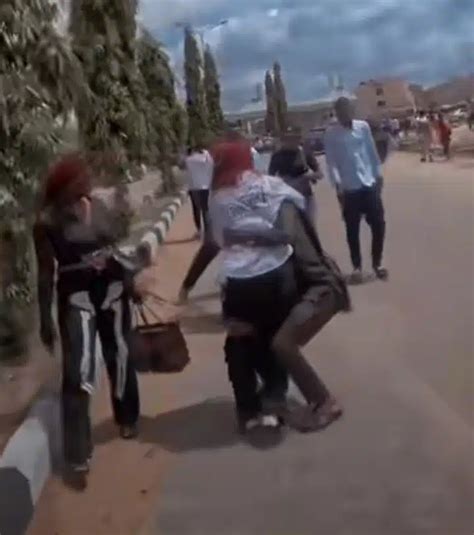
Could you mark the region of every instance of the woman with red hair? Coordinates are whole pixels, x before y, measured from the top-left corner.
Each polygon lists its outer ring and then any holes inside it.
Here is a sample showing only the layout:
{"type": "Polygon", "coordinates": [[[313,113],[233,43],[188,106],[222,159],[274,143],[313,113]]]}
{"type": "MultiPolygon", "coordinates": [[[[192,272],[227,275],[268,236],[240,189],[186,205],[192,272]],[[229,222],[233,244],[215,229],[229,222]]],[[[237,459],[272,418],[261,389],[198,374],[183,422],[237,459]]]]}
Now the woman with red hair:
{"type": "Polygon", "coordinates": [[[130,328],[129,289],[129,271],[114,250],[117,237],[113,230],[117,227],[112,215],[101,202],[91,197],[92,181],[90,166],[81,155],[68,155],[54,165],[47,176],[39,213],[34,228],[34,237],[38,266],[38,291],[40,314],[40,335],[43,342],[52,352],[56,338],[52,312],[54,281],[56,277],[58,321],[63,354],[62,395],[62,407],[65,459],[74,474],[82,476],[88,471],[92,450],[89,399],[95,385],[97,372],[96,351],[96,334],[100,337],[103,355],[111,385],[111,396],[115,420],[124,439],[135,437],[139,411],[139,398],[136,374],[128,358],[127,340],[130,328]]]}
{"type": "Polygon", "coordinates": [[[250,147],[245,141],[235,141],[220,143],[213,151],[215,165],[210,210],[213,237],[221,249],[222,256],[220,276],[223,287],[223,314],[228,323],[228,334],[225,346],[226,361],[235,397],[239,426],[245,431],[260,425],[276,427],[279,423],[274,402],[283,403],[286,392],[275,391],[273,387],[283,386],[274,366],[281,365],[295,382],[308,402],[308,409],[300,423],[300,428],[305,431],[324,428],[343,413],[332,396],[298,349],[305,343],[340,310],[349,307],[349,300],[343,279],[335,263],[325,256],[313,227],[305,214],[304,197],[279,178],[259,174],[254,171],[250,147]],[[272,403],[270,414],[264,414],[262,398],[257,389],[257,372],[264,381],[264,392],[272,403]]]}

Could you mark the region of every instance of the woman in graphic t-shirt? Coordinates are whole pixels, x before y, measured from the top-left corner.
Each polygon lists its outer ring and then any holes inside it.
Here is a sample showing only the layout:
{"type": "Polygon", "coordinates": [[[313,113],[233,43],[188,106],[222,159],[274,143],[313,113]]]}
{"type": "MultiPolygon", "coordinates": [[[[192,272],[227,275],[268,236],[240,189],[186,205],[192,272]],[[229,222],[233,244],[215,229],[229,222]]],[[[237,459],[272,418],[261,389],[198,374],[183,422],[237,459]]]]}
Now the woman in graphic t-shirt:
{"type": "Polygon", "coordinates": [[[339,311],[350,306],[344,282],[334,263],[325,256],[313,227],[305,215],[305,202],[304,197],[278,177],[264,176],[254,171],[250,146],[244,141],[219,143],[212,151],[215,165],[210,204],[210,216],[213,236],[222,251],[220,276],[223,287],[223,312],[228,328],[225,350],[229,376],[234,392],[238,420],[241,430],[248,431],[260,425],[275,427],[279,425],[277,405],[285,404],[286,380],[274,367],[282,366],[298,386],[309,404],[300,428],[305,431],[323,428],[339,417],[342,411],[318,376],[304,358],[299,349],[339,311]],[[257,390],[257,372],[265,381],[262,397],[257,390]],[[274,407],[264,412],[263,397],[274,407]],[[274,368],[272,373],[264,374],[270,368],[274,368]]]}

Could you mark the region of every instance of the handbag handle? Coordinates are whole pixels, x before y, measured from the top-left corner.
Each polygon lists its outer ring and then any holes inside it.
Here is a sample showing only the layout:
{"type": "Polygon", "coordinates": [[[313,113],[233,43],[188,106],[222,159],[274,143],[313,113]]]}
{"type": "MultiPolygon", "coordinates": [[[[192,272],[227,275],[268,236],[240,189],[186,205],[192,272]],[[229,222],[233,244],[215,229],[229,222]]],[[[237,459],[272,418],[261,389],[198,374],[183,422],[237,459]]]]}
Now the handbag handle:
{"type": "MultiPolygon", "coordinates": [[[[162,319],[161,319],[151,307],[144,302],[138,304],[134,304],[135,315],[136,319],[138,316],[146,326],[149,326],[150,324],[146,317],[145,311],[148,311],[153,318],[159,323],[163,323],[162,319]]],[[[164,304],[168,302],[166,300],[156,295],[156,300],[164,304]]]]}

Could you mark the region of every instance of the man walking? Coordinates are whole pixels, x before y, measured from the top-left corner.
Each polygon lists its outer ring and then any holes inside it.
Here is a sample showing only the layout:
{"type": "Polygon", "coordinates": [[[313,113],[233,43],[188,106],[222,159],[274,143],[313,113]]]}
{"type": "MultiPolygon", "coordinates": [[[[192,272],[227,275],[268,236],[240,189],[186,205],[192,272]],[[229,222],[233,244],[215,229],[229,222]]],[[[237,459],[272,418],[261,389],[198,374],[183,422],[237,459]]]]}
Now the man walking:
{"type": "Polygon", "coordinates": [[[213,171],[214,163],[210,154],[202,145],[198,144],[190,150],[185,162],[188,180],[189,194],[192,205],[193,217],[196,228],[196,238],[202,237],[202,225],[206,231],[208,224],[208,208],[209,190],[213,171]]]}
{"type": "Polygon", "coordinates": [[[335,103],[335,110],[338,123],[328,128],[325,135],[325,148],[329,179],[335,188],[342,206],[351,258],[354,270],[352,277],[353,282],[362,282],[362,263],[360,243],[360,223],[363,215],[372,231],[372,265],[377,278],[384,280],[388,278],[388,271],[382,267],[382,259],[385,235],[385,225],[384,210],[381,192],[383,184],[380,161],[368,122],[354,119],[354,112],[351,100],[341,96],[335,103]]]}

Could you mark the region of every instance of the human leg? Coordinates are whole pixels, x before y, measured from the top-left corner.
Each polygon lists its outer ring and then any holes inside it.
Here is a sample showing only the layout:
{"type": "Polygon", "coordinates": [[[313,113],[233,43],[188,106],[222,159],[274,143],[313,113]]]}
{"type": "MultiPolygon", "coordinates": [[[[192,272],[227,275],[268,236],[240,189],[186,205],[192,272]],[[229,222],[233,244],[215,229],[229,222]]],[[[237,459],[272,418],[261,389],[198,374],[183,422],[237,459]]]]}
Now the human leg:
{"type": "Polygon", "coordinates": [[[362,267],[362,262],[360,246],[360,224],[362,213],[361,196],[361,192],[355,192],[353,193],[348,193],[344,195],[344,217],[346,228],[346,234],[350,252],[351,259],[354,270],[360,270],[362,267]]]}
{"type": "MultiPolygon", "coordinates": [[[[386,270],[381,269],[385,237],[386,227],[383,202],[381,193],[375,189],[367,191],[365,197],[365,206],[364,208],[366,220],[371,229],[372,235],[372,262],[373,268],[379,277],[379,272],[386,271],[386,270]]],[[[385,278],[386,274],[380,277],[385,278]]]]}
{"type": "Polygon", "coordinates": [[[60,296],[59,303],[59,324],[63,356],[62,363],[62,391],[61,398],[63,429],[63,437],[64,457],[67,464],[77,471],[86,471],[88,462],[92,455],[91,426],[89,412],[90,396],[94,388],[96,377],[96,360],[95,356],[96,322],[95,312],[87,292],[80,292],[67,297],[60,296]]]}
{"type": "Polygon", "coordinates": [[[205,240],[196,254],[185,278],[182,285],[181,296],[184,300],[203,273],[211,263],[217,256],[220,250],[219,246],[213,241],[209,240],[205,240]]]}
{"type": "Polygon", "coordinates": [[[97,322],[97,327],[101,342],[103,355],[110,383],[111,402],[116,424],[120,427],[123,438],[130,438],[137,433],[135,429],[140,412],[139,401],[138,383],[135,370],[129,357],[128,340],[131,324],[129,301],[121,282],[113,282],[108,286],[106,295],[98,311],[97,322]]]}
{"type": "Polygon", "coordinates": [[[209,189],[204,189],[199,191],[200,201],[200,207],[203,225],[206,232],[207,233],[209,229],[209,189]]]}
{"type": "Polygon", "coordinates": [[[199,190],[190,190],[189,195],[191,202],[193,218],[195,226],[197,231],[200,232],[201,228],[201,215],[199,197],[199,190]]]}

